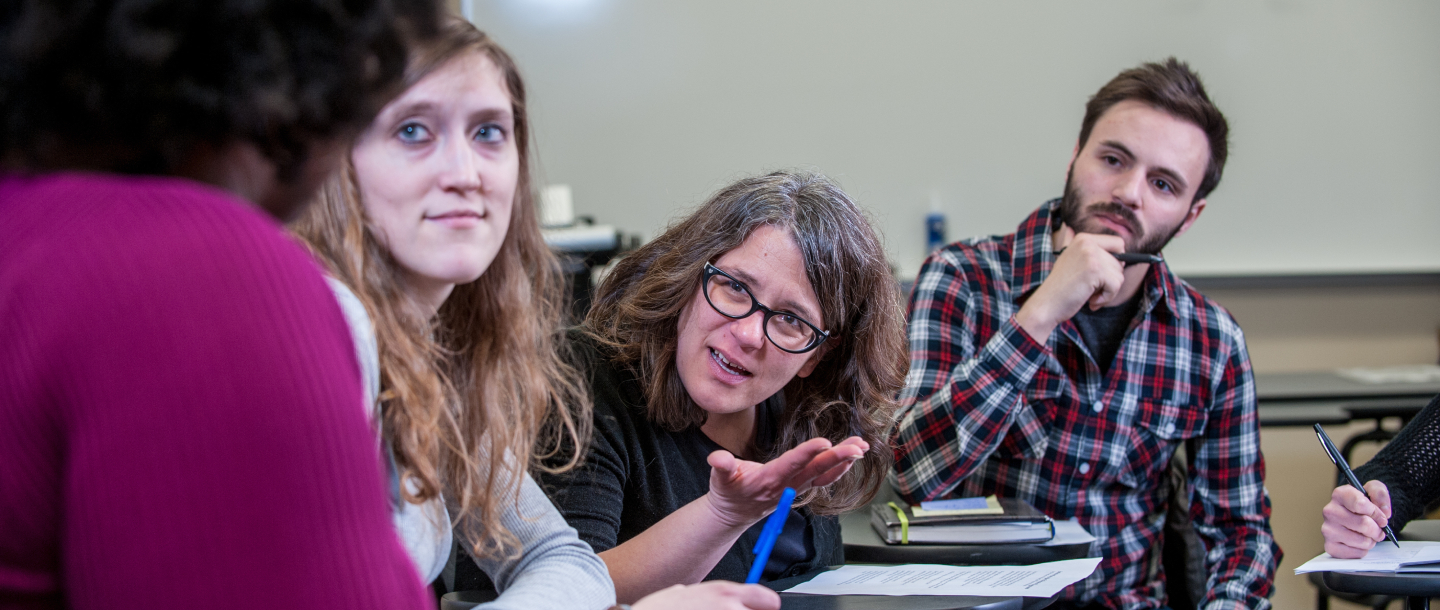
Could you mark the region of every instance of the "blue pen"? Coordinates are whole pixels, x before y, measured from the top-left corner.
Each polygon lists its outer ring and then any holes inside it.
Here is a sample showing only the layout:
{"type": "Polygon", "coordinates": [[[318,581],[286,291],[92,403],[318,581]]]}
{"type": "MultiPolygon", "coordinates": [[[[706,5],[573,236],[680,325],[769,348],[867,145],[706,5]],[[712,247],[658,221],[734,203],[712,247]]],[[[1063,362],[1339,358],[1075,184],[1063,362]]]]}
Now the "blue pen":
{"type": "Polygon", "coordinates": [[[754,550],[756,556],[746,580],[746,584],[754,584],[758,583],[776,542],[783,530],[796,494],[795,489],[786,487],[784,490],[775,510],[768,518],[762,530],[754,550]]]}

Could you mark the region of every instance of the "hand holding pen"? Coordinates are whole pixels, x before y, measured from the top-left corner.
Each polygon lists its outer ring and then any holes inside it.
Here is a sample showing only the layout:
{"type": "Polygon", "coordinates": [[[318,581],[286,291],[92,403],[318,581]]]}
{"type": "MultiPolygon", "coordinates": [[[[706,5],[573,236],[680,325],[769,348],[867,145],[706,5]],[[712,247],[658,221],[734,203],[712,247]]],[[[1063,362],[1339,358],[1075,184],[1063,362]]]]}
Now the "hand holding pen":
{"type": "MultiPolygon", "coordinates": [[[[1112,256],[1117,260],[1126,266],[1143,263],[1150,264],[1157,264],[1165,261],[1160,255],[1135,252],[1111,252],[1112,256]]],[[[1057,257],[1064,252],[1064,248],[1054,251],[1054,254],[1057,257]]]]}
{"type": "Polygon", "coordinates": [[[1326,539],[1325,550],[1335,558],[1362,558],[1375,543],[1388,539],[1398,547],[1398,541],[1388,522],[1391,512],[1388,489],[1380,481],[1370,481],[1362,486],[1344,458],[1320,425],[1315,424],[1315,431],[1327,455],[1341,472],[1347,484],[1336,488],[1332,494],[1332,501],[1321,510],[1325,517],[1322,532],[1326,539]]]}
{"type": "Polygon", "coordinates": [[[783,491],[782,495],[775,509],[766,521],[753,552],[755,556],[745,584],[757,584],[762,575],[777,540],[783,530],[791,509],[796,492],[793,488],[786,487],[783,491]]]}
{"type": "Polygon", "coordinates": [[[1059,231],[1059,241],[1066,245],[1057,255],[1048,275],[1016,313],[1016,320],[1026,333],[1038,341],[1044,342],[1059,324],[1074,317],[1084,307],[1095,309],[1113,305],[1125,283],[1124,266],[1114,255],[1125,251],[1125,241],[1118,236],[1101,234],[1075,234],[1065,225],[1059,231]]]}
{"type": "Polygon", "coordinates": [[[1324,550],[1332,556],[1339,558],[1362,558],[1375,544],[1384,542],[1392,513],[1392,506],[1387,486],[1380,481],[1372,480],[1365,483],[1363,492],[1348,484],[1334,488],[1330,501],[1322,509],[1323,521],[1321,531],[1325,541],[1324,550]]]}

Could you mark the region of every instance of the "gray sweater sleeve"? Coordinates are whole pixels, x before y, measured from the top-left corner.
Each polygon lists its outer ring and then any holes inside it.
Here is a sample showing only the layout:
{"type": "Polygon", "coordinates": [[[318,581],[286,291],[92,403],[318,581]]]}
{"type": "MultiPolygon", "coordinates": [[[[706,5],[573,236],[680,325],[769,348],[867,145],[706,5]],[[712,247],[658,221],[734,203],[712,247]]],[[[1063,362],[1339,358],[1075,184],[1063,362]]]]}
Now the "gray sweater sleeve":
{"type": "Polygon", "coordinates": [[[495,601],[478,607],[496,610],[566,610],[605,609],[616,603],[614,587],[605,564],[565,521],[531,477],[526,475],[520,487],[518,510],[507,510],[502,517],[502,525],[519,538],[521,550],[518,556],[507,558],[476,558],[476,565],[491,578],[502,595],[495,601]]]}
{"type": "MultiPolygon", "coordinates": [[[[415,566],[422,583],[430,583],[440,575],[452,546],[452,529],[442,496],[438,496],[422,504],[401,503],[393,513],[393,521],[400,538],[415,566]]],[[[351,330],[364,385],[365,402],[363,406],[377,429],[377,444],[383,444],[383,431],[375,401],[380,389],[380,371],[377,336],[372,322],[359,298],[340,281],[328,276],[327,281],[338,302],[351,330]]],[[[394,464],[388,464],[386,472],[395,473],[394,464]]],[[[419,491],[408,480],[411,494],[419,491]]],[[[391,485],[397,486],[393,493],[398,494],[398,480],[392,480],[391,485]]]]}
{"type": "MultiPolygon", "coordinates": [[[[526,475],[521,484],[518,500],[502,515],[502,525],[519,539],[521,550],[517,557],[476,559],[477,566],[489,575],[502,594],[497,601],[480,606],[500,610],[578,610],[607,608],[615,603],[614,586],[604,563],[565,521],[531,477],[526,475]]],[[[441,497],[421,505],[407,505],[395,513],[395,524],[424,582],[431,582],[443,569],[447,552],[452,547],[450,522],[441,497]]],[[[372,404],[379,389],[378,349],[373,326],[359,299],[338,280],[327,278],[351,327],[365,383],[367,404],[372,404]]]]}

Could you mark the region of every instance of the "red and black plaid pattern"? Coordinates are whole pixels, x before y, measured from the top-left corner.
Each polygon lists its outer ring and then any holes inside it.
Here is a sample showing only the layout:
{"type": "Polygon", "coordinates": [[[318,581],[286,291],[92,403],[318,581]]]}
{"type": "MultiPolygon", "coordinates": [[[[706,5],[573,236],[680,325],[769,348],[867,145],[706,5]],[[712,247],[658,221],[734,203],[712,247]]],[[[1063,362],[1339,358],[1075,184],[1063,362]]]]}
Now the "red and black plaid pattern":
{"type": "Polygon", "coordinates": [[[1049,201],[1023,222],[1015,234],[962,241],[939,250],[925,261],[911,297],[909,331],[911,361],[895,436],[896,487],[913,500],[994,494],[1025,499],[1056,519],[1076,517],[1098,539],[1091,551],[1104,558],[1095,574],[1065,590],[1060,597],[1128,610],[1164,606],[1160,548],[1168,501],[1167,466],[1177,447],[1193,439],[1190,460],[1190,513],[1204,546],[1210,579],[1203,608],[1267,608],[1280,551],[1271,534],[1252,373],[1241,330],[1227,312],[1170,273],[1165,263],[1152,265],[1141,291],[1142,304],[1107,374],[1100,372],[1073,323],[1063,322],[1043,345],[1017,326],[1013,316],[1053,266],[1050,217],[1059,200],[1049,201]]]}

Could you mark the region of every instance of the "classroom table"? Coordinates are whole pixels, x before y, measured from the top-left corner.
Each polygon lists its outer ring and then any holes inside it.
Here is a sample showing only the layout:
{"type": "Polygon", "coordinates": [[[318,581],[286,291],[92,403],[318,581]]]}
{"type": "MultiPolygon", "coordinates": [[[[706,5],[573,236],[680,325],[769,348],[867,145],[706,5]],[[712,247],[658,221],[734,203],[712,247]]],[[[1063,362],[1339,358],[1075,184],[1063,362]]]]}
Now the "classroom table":
{"type": "MultiPolygon", "coordinates": [[[[1327,587],[1338,592],[1366,595],[1406,596],[1406,610],[1428,610],[1430,597],[1440,597],[1440,574],[1404,574],[1384,572],[1322,572],[1322,580],[1327,587]]],[[[1417,520],[1410,523],[1396,536],[1402,540],[1440,541],[1440,520],[1417,520]]]]}
{"type": "MultiPolygon", "coordinates": [[[[781,593],[782,610],[1038,610],[1053,604],[1054,598],[957,596],[879,596],[857,595],[832,596],[804,594],[781,593]]],[[[807,581],[828,570],[819,570],[801,575],[764,584],[779,592],[807,581]]]]}
{"type": "MultiPolygon", "coordinates": [[[[1054,561],[1089,557],[1090,543],[1068,545],[1044,546],[1035,544],[947,545],[926,544],[894,545],[885,543],[870,524],[870,506],[840,516],[846,563],[898,564],[925,563],[956,565],[1027,565],[1054,561]]],[[[871,505],[882,504],[899,498],[888,484],[884,484],[871,505]]]]}
{"type": "Polygon", "coordinates": [[[1332,371],[1255,374],[1258,415],[1262,426],[1310,426],[1314,424],[1343,424],[1355,420],[1375,420],[1377,424],[1386,417],[1400,417],[1405,422],[1440,393],[1440,381],[1419,383],[1364,383],[1350,379],[1332,371]]]}
{"type": "MultiPolygon", "coordinates": [[[[1050,605],[1055,598],[992,597],[966,596],[834,596],[781,593],[782,610],[1039,610],[1050,605]]],[[[492,601],[497,597],[494,591],[464,591],[444,594],[441,599],[440,610],[470,610],[480,603],[492,601]]],[[[822,569],[798,576],[765,583],[769,587],[777,591],[782,591],[807,581],[826,570],[822,569]]]]}
{"type": "Polygon", "coordinates": [[[1408,574],[1377,572],[1323,572],[1323,581],[1329,588],[1339,592],[1367,595],[1383,595],[1406,596],[1405,610],[1429,610],[1429,598],[1440,596],[1440,574],[1408,574]]]}
{"type": "Polygon", "coordinates": [[[498,593],[494,591],[459,591],[447,593],[441,596],[439,610],[470,610],[481,603],[493,601],[498,597],[498,593]]]}

